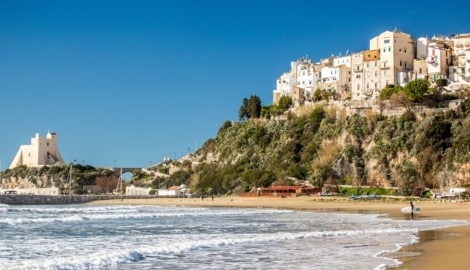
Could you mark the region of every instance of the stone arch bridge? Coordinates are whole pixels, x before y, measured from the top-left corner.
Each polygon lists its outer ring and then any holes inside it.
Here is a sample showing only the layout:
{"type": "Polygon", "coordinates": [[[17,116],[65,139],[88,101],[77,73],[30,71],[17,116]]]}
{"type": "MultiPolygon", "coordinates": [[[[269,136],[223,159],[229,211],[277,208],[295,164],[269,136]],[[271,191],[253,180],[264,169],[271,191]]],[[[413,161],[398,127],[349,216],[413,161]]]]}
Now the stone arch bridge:
{"type": "Polygon", "coordinates": [[[117,167],[115,167],[110,169],[113,170],[115,175],[118,176],[125,173],[132,173],[132,174],[137,170],[142,170],[146,168],[136,167],[121,167],[123,168],[117,167]]]}

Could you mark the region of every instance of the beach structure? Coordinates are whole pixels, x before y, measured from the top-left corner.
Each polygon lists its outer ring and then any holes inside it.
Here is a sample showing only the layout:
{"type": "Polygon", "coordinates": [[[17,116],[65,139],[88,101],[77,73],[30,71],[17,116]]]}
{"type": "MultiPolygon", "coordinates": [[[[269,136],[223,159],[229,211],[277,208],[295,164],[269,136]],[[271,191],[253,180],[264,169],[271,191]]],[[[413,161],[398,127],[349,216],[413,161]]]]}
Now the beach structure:
{"type": "Polygon", "coordinates": [[[150,191],[153,190],[149,187],[138,187],[134,185],[131,185],[125,188],[125,194],[128,195],[134,195],[132,196],[141,195],[150,195],[150,191]]]}
{"type": "Polygon", "coordinates": [[[167,189],[158,189],[157,191],[157,195],[161,197],[185,197],[189,195],[190,194],[190,190],[186,187],[187,186],[183,184],[179,186],[172,186],[167,189]]]}
{"type": "Polygon", "coordinates": [[[59,151],[58,146],[58,137],[56,133],[47,132],[46,138],[40,137],[39,133],[36,133],[35,137],[31,138],[31,145],[21,145],[9,168],[12,169],[18,166],[24,165],[28,167],[38,167],[48,165],[53,165],[64,164],[64,161],[59,151]]]}
{"type": "MultiPolygon", "coordinates": [[[[321,189],[316,187],[296,186],[271,186],[273,187],[261,188],[257,188],[256,192],[256,196],[279,197],[295,197],[301,194],[310,195],[318,194],[321,193],[321,189]]],[[[249,194],[244,194],[241,196],[249,196],[249,194]]]]}

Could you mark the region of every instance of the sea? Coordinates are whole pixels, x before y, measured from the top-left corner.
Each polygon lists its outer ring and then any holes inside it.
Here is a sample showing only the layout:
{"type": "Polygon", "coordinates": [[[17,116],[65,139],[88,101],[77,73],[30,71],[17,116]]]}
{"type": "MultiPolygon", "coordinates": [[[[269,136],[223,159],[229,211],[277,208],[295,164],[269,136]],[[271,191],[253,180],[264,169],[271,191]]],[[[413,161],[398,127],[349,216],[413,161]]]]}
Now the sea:
{"type": "Polygon", "coordinates": [[[399,250],[402,246],[418,242],[418,231],[465,225],[465,221],[456,220],[402,219],[391,219],[385,215],[365,213],[325,212],[249,208],[220,208],[161,206],[117,206],[61,205],[14,206],[0,205],[0,269],[196,269],[384,269],[401,265],[400,258],[391,258],[385,254],[399,250]]]}

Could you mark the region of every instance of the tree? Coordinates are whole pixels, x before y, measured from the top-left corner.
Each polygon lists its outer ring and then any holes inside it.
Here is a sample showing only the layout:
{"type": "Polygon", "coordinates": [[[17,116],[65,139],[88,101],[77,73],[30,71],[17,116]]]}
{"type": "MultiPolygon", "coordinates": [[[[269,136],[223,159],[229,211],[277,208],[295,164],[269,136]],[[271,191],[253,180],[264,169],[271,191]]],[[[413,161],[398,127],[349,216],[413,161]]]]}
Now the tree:
{"type": "Polygon", "coordinates": [[[170,185],[177,185],[186,184],[189,182],[191,175],[191,173],[185,170],[179,170],[175,172],[168,178],[167,184],[170,185]]]}
{"type": "Polygon", "coordinates": [[[393,86],[388,86],[385,88],[381,90],[380,95],[380,100],[385,100],[390,99],[392,95],[398,93],[401,89],[401,87],[396,87],[392,85],[393,86]]]}
{"type": "Polygon", "coordinates": [[[232,125],[231,121],[225,121],[219,129],[217,134],[219,135],[220,134],[231,127],[232,125]]]}
{"type": "Polygon", "coordinates": [[[261,101],[259,97],[255,95],[251,95],[249,100],[248,103],[248,114],[249,118],[259,118],[261,114],[261,101]]]}
{"type": "Polygon", "coordinates": [[[109,193],[116,189],[119,180],[116,176],[112,175],[110,176],[102,176],[97,178],[96,181],[96,185],[100,187],[102,192],[105,193],[109,193]]]}
{"type": "Polygon", "coordinates": [[[243,98],[242,104],[239,110],[239,119],[242,120],[249,118],[248,109],[248,104],[249,100],[247,98],[243,98]]]}
{"type": "Polygon", "coordinates": [[[440,78],[442,79],[437,79],[436,82],[436,86],[438,87],[439,91],[442,87],[447,86],[447,79],[446,79],[440,78]]]}
{"type": "Polygon", "coordinates": [[[427,80],[423,79],[418,79],[410,82],[405,86],[404,91],[404,92],[409,99],[414,102],[421,101],[426,93],[428,92],[429,87],[429,83],[427,80]]]}
{"type": "Polygon", "coordinates": [[[314,91],[313,96],[313,101],[315,102],[320,101],[322,97],[321,94],[321,90],[322,89],[318,88],[314,91]]]}
{"type": "Polygon", "coordinates": [[[249,99],[245,98],[243,99],[242,104],[239,110],[239,116],[240,120],[248,119],[253,118],[259,118],[261,114],[261,108],[262,110],[261,102],[260,98],[255,95],[251,95],[249,99]]]}
{"type": "Polygon", "coordinates": [[[401,91],[400,92],[392,94],[390,97],[390,102],[392,106],[404,106],[407,111],[411,111],[411,103],[408,97],[401,91]]]}
{"type": "Polygon", "coordinates": [[[279,108],[285,111],[289,109],[293,102],[292,103],[292,98],[288,96],[282,96],[279,101],[279,108]]]}

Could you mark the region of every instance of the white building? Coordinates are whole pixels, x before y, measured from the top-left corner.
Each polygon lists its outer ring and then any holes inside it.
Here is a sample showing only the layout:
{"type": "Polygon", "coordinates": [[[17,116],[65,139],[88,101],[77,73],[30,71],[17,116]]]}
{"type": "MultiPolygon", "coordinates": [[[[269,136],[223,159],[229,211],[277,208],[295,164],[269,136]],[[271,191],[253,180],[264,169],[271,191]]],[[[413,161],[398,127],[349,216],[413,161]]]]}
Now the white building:
{"type": "Polygon", "coordinates": [[[382,77],[380,76],[381,72],[380,61],[379,59],[364,59],[364,72],[363,70],[364,78],[364,82],[363,95],[365,99],[369,99],[374,100],[378,98],[382,89],[382,82],[381,84],[382,77]]]}
{"type": "Polygon", "coordinates": [[[9,168],[11,169],[21,165],[24,165],[28,167],[36,167],[48,165],[65,164],[59,151],[57,142],[58,142],[57,134],[49,132],[45,138],[41,138],[37,132],[36,136],[33,138],[31,138],[31,145],[21,145],[18,151],[9,168]]]}
{"type": "Polygon", "coordinates": [[[453,51],[452,60],[453,65],[449,67],[449,79],[451,83],[447,88],[451,90],[458,90],[462,88],[468,88],[470,85],[470,33],[455,35],[450,38],[450,43],[453,51]]]}
{"type": "Polygon", "coordinates": [[[150,194],[151,188],[137,187],[133,185],[126,187],[126,195],[133,195],[135,196],[148,195],[150,194]]]}
{"type": "Polygon", "coordinates": [[[427,77],[431,83],[432,83],[439,79],[446,79],[448,76],[448,69],[450,64],[452,60],[451,56],[451,52],[445,42],[441,40],[430,40],[424,37],[417,39],[417,54],[416,58],[414,62],[414,75],[413,79],[423,79],[427,77]],[[421,62],[423,60],[426,62],[421,62]]]}
{"type": "Polygon", "coordinates": [[[170,187],[167,189],[158,189],[157,192],[158,196],[163,197],[185,197],[189,195],[190,194],[190,190],[186,187],[187,186],[183,184],[179,186],[174,186],[170,187]]]}
{"type": "Polygon", "coordinates": [[[470,81],[470,33],[464,34],[456,35],[452,40],[453,44],[454,56],[455,54],[454,64],[459,68],[463,78],[466,81],[470,81]]]}
{"type": "Polygon", "coordinates": [[[353,53],[351,56],[351,67],[352,65],[351,72],[351,99],[354,100],[364,100],[365,96],[363,91],[364,87],[364,79],[365,77],[363,73],[363,62],[364,64],[363,56],[363,52],[358,52],[360,53],[353,53]]]}
{"type": "Polygon", "coordinates": [[[379,50],[380,54],[380,69],[381,69],[379,89],[383,89],[388,85],[398,85],[405,86],[410,80],[413,69],[414,52],[415,42],[411,35],[397,30],[392,31],[386,31],[375,37],[370,40],[370,50],[379,50]]]}
{"type": "Polygon", "coordinates": [[[351,68],[351,62],[352,60],[351,55],[346,55],[348,56],[336,57],[333,60],[333,65],[334,67],[345,66],[349,68],[351,68]]]}
{"type": "Polygon", "coordinates": [[[332,93],[337,97],[341,97],[342,93],[349,91],[350,85],[349,80],[350,68],[344,65],[336,67],[332,66],[326,66],[321,69],[321,83],[320,87],[328,92],[332,93]]]}
{"type": "Polygon", "coordinates": [[[295,76],[294,72],[290,71],[289,72],[283,73],[276,81],[276,88],[273,92],[273,104],[278,104],[281,97],[286,96],[290,96],[292,91],[292,89],[295,84],[295,76]]]}
{"type": "MultiPolygon", "coordinates": [[[[279,99],[283,96],[287,96],[292,97],[295,88],[300,88],[304,94],[306,99],[309,99],[316,88],[316,84],[317,80],[315,71],[315,67],[311,60],[307,58],[302,58],[295,61],[291,62],[291,70],[282,74],[276,81],[276,88],[273,92],[273,104],[279,104],[279,99]]],[[[294,103],[299,103],[299,100],[294,100],[294,103]]]]}

